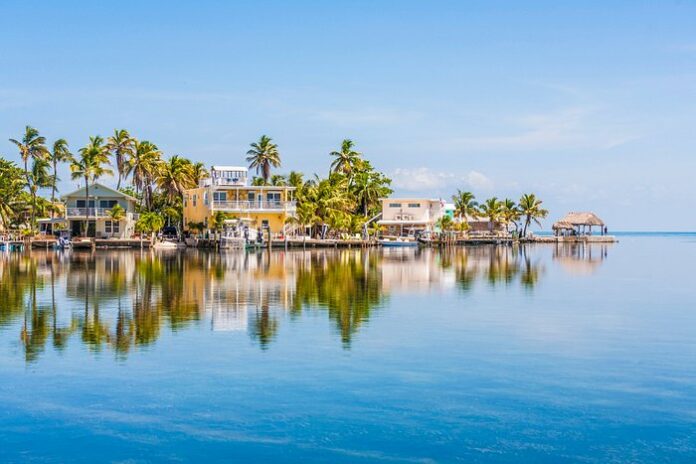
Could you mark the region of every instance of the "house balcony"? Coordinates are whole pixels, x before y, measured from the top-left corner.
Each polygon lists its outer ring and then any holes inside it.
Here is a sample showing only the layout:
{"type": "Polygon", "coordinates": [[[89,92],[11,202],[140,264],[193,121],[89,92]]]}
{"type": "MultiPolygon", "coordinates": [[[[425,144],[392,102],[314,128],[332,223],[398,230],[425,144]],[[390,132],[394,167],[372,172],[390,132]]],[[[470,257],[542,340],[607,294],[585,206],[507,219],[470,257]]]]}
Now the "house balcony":
{"type": "Polygon", "coordinates": [[[216,210],[228,212],[294,212],[296,207],[296,201],[213,201],[213,209],[216,210]]]}
{"type": "MultiPolygon", "coordinates": [[[[110,217],[111,208],[66,208],[66,219],[86,219],[89,215],[89,219],[106,218],[110,217]]],[[[138,213],[126,212],[125,219],[134,220],[138,220],[138,213]]]]}

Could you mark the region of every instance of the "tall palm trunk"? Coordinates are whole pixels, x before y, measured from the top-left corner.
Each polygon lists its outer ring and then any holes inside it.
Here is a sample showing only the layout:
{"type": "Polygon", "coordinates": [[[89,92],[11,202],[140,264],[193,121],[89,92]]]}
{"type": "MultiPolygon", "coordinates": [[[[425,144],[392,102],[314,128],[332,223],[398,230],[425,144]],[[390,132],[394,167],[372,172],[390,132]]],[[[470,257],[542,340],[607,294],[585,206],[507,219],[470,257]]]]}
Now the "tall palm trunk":
{"type": "Polygon", "coordinates": [[[120,191],[120,187],[122,179],[122,175],[123,161],[120,159],[118,157],[116,161],[118,174],[117,186],[116,190],[120,191]]]}
{"type": "Polygon", "coordinates": [[[89,179],[86,175],[85,178],[85,205],[86,209],[85,214],[85,226],[84,230],[85,236],[89,236],[89,219],[90,215],[89,200],[89,179]]]}
{"type": "Polygon", "coordinates": [[[53,159],[53,176],[52,183],[51,206],[51,218],[55,218],[55,196],[56,192],[57,170],[57,162],[55,156],[53,159]]]}
{"type": "Polygon", "coordinates": [[[25,157],[23,161],[24,161],[24,166],[25,174],[27,185],[30,191],[32,199],[32,205],[30,217],[30,229],[33,234],[34,229],[35,217],[36,201],[36,197],[35,193],[32,188],[32,179],[29,173],[28,166],[28,157],[25,157]]]}
{"type": "Polygon", "coordinates": [[[264,182],[264,184],[267,184],[270,177],[270,171],[271,165],[267,162],[266,161],[263,165],[262,171],[264,182]]]}

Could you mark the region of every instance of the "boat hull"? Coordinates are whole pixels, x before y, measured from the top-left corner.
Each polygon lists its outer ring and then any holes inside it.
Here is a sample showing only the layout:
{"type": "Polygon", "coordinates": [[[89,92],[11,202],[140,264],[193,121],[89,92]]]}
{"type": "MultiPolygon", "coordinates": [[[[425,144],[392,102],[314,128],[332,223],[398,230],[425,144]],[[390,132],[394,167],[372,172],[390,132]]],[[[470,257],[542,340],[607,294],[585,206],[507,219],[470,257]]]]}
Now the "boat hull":
{"type": "Polygon", "coordinates": [[[381,246],[386,247],[402,248],[405,247],[416,247],[418,246],[418,242],[414,241],[397,241],[381,240],[379,242],[381,246]]]}

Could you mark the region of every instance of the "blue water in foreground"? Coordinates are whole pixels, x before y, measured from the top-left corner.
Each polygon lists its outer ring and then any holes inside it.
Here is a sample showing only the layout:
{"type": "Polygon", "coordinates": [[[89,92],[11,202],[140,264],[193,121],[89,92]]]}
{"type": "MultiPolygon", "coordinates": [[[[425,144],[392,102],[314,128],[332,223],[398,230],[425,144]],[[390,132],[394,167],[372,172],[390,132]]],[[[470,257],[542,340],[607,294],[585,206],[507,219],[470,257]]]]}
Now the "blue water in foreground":
{"type": "Polygon", "coordinates": [[[622,235],[619,244],[599,246],[470,247],[441,253],[435,250],[355,250],[246,254],[109,252],[62,254],[3,255],[0,265],[0,462],[312,462],[621,463],[696,462],[696,234],[653,235],[622,235]]]}

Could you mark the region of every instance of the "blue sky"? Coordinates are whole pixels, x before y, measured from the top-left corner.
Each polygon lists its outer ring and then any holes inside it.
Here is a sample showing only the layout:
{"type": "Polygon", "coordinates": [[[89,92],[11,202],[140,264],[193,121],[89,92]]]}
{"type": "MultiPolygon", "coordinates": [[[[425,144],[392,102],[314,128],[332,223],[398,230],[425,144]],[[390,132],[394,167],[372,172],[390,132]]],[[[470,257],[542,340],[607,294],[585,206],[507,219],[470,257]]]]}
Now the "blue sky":
{"type": "MultiPolygon", "coordinates": [[[[392,176],[398,194],[448,198],[457,188],[473,190],[480,199],[491,196],[518,198],[521,192],[537,192],[552,212],[546,225],[569,210],[595,210],[614,230],[696,230],[696,215],[691,208],[696,189],[696,2],[493,2],[385,2],[260,2],[38,2],[4,0],[0,5],[0,155],[17,160],[17,153],[6,138],[18,136],[27,123],[39,128],[49,140],[65,136],[75,151],[93,134],[109,135],[115,128],[126,128],[136,137],[153,141],[168,154],[181,154],[209,163],[240,164],[250,142],[267,133],[279,144],[285,170],[326,173],[329,153],[347,136],[378,167],[392,176]]],[[[63,190],[73,187],[66,179],[63,190]]]]}

